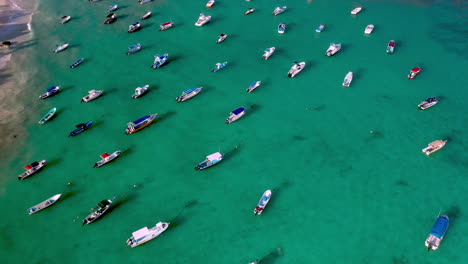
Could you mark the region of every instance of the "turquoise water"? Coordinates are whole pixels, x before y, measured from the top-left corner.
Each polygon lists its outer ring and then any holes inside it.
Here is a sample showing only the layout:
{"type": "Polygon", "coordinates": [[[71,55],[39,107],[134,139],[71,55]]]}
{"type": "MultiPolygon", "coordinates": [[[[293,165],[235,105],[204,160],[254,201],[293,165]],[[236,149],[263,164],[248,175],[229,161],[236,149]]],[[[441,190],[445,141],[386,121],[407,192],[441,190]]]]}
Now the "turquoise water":
{"type": "Polygon", "coordinates": [[[468,228],[465,220],[468,155],[463,147],[468,145],[464,77],[467,68],[466,37],[466,8],[447,1],[365,1],[217,1],[212,9],[205,9],[205,1],[156,1],[143,5],[130,1],[99,2],[46,0],[40,2],[32,23],[32,43],[28,62],[22,70],[32,79],[23,90],[33,98],[24,102],[31,112],[23,117],[27,135],[0,168],[2,172],[0,197],[4,210],[0,228],[0,249],[5,263],[206,263],[248,263],[274,252],[263,263],[467,263],[465,235],[468,228]],[[439,211],[451,217],[451,226],[438,252],[425,252],[424,241],[439,211]],[[173,219],[171,226],[163,235],[137,248],[125,248],[125,241],[137,229],[173,219]],[[81,220],[98,201],[115,197],[117,205],[109,214],[89,226],[81,227],[81,220]],[[126,123],[153,112],[162,116],[152,126],[132,135],[124,135],[126,123]],[[226,153],[225,161],[212,168],[198,172],[192,168],[207,155],[217,151],[226,153]],[[21,182],[16,179],[25,164],[42,159],[49,160],[43,171],[21,182]],[[55,206],[29,216],[26,209],[57,193],[65,194],[55,206]],[[118,150],[127,150],[116,161],[101,168],[91,168],[101,153],[118,150]],[[272,199],[262,215],[254,218],[253,210],[263,191],[273,189],[272,199]],[[429,157],[421,153],[421,149],[436,139],[449,139],[446,148],[429,157]],[[179,104],[174,100],[184,89],[204,86],[199,96],[179,104]],[[241,105],[249,110],[243,118],[229,125],[223,123],[229,112],[241,105]],[[142,30],[128,35],[126,29],[149,9],[154,16],[142,22],[142,30]],[[418,111],[416,105],[431,95],[441,97],[440,103],[427,111],[418,111]],[[66,137],[76,124],[90,120],[95,122],[91,129],[75,137],[66,137]],[[168,64],[157,70],[150,69],[154,55],[168,52],[170,57],[168,64]],[[62,85],[59,95],[37,102],[36,97],[51,85],[62,85]],[[307,67],[293,79],[285,77],[294,61],[306,61],[307,67]],[[119,4],[117,23],[103,25],[111,3],[119,4]],[[90,103],[79,103],[90,89],[103,89],[105,95],[90,103]],[[57,117],[40,127],[37,122],[52,107],[58,107],[57,117]],[[342,43],[343,49],[334,57],[323,56],[330,42],[342,43]],[[203,27],[193,26],[200,12],[213,16],[211,23],[203,27]],[[150,84],[150,92],[139,99],[131,99],[135,87],[150,84]],[[354,71],[354,80],[348,89],[340,85],[348,71],[354,71]],[[127,47],[139,42],[145,47],[138,53],[126,56],[127,47]],[[278,49],[268,61],[260,60],[264,49],[274,46],[278,49]],[[390,56],[384,52],[389,39],[396,39],[396,52],[390,56]],[[414,80],[408,80],[405,75],[416,65],[423,70],[414,80]],[[259,79],[264,83],[251,94],[245,92],[248,84],[259,79]],[[51,52],[56,44],[71,43],[69,50],[56,54],[51,52]],[[270,14],[277,5],[288,5],[288,11],[276,17],[270,14]],[[210,72],[215,63],[229,61],[227,68],[215,73],[210,72]],[[158,25],[173,20],[175,27],[160,33],[158,25]],[[280,36],[276,30],[280,21],[287,24],[286,34],[280,36]],[[365,9],[354,18],[348,12],[360,4],[365,9]],[[367,37],[363,32],[366,24],[375,24],[374,32],[367,37]],[[68,24],[60,25],[57,20],[64,15],[74,16],[68,24]],[[86,61],[73,70],[68,66],[81,56],[86,61]],[[230,36],[221,44],[214,43],[221,32],[230,36]],[[244,17],[243,12],[250,7],[257,8],[254,13],[244,17]],[[326,26],[322,33],[314,32],[319,23],[326,26]]]}

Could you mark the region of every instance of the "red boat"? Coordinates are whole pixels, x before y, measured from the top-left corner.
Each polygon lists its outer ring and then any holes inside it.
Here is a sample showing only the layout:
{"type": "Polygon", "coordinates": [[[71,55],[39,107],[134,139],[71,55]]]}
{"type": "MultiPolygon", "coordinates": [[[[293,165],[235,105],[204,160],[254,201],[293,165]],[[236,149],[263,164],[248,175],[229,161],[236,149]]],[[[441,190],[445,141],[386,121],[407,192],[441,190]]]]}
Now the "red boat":
{"type": "Polygon", "coordinates": [[[408,76],[408,79],[413,79],[417,76],[415,75],[418,75],[421,69],[418,67],[414,67],[410,72],[408,76]]]}
{"type": "Polygon", "coordinates": [[[173,27],[173,22],[167,22],[165,23],[164,23],[160,25],[160,29],[158,30],[163,31],[173,27]]]}

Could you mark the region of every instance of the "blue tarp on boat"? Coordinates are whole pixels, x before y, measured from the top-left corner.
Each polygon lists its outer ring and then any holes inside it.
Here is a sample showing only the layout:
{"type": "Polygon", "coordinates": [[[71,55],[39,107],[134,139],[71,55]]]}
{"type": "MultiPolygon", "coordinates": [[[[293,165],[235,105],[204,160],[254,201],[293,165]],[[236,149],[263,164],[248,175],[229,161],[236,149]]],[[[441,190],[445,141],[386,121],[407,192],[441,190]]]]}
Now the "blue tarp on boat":
{"type": "Polygon", "coordinates": [[[245,112],[245,108],[243,107],[241,107],[232,111],[233,114],[237,115],[243,112],[244,110],[245,112]]]}
{"type": "Polygon", "coordinates": [[[439,216],[434,224],[433,228],[432,226],[431,234],[440,239],[443,237],[448,228],[449,224],[449,220],[447,216],[439,216]]]}
{"type": "Polygon", "coordinates": [[[149,115],[143,117],[139,119],[138,119],[133,122],[135,124],[137,124],[149,118],[151,116],[149,115]]]}
{"type": "Polygon", "coordinates": [[[188,89],[183,92],[184,94],[188,94],[196,90],[196,88],[191,88],[189,89],[188,89]]]}

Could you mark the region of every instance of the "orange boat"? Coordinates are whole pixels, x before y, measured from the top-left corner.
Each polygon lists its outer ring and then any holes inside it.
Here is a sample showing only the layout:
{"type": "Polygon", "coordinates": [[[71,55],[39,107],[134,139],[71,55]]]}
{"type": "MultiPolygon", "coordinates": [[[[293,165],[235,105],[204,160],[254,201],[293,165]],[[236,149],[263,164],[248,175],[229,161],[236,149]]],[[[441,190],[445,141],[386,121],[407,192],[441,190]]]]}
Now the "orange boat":
{"type": "Polygon", "coordinates": [[[216,0],[209,0],[206,5],[207,8],[210,8],[214,5],[215,1],[216,0]]]}

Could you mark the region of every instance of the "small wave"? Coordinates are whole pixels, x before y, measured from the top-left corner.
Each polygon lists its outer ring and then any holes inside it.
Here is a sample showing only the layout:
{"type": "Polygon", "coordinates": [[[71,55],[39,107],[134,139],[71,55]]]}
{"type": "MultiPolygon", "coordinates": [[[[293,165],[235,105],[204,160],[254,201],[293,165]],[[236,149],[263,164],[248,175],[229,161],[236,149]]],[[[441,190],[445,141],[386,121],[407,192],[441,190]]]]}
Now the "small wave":
{"type": "Polygon", "coordinates": [[[19,6],[18,2],[13,0],[11,0],[9,1],[11,8],[12,6],[12,9],[20,11],[26,11],[20,6],[19,6]]]}
{"type": "Polygon", "coordinates": [[[11,59],[12,54],[6,54],[8,55],[0,56],[0,69],[4,69],[8,64],[8,63],[11,59]]]}

